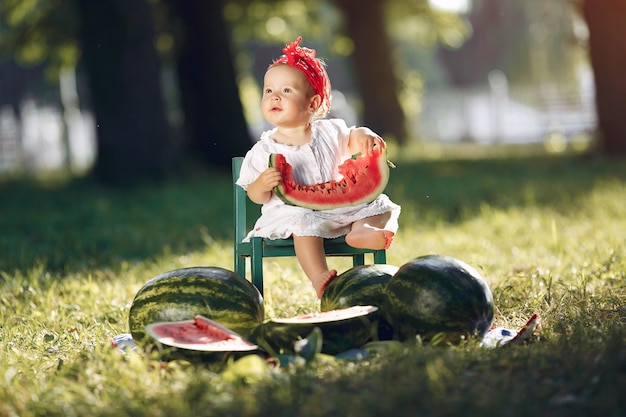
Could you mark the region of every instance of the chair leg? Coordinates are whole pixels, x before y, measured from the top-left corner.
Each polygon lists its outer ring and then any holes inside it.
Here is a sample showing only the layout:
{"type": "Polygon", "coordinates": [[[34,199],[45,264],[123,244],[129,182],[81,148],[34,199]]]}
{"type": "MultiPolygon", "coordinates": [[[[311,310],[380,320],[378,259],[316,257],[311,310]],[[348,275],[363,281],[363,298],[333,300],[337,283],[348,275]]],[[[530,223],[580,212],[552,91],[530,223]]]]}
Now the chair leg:
{"type": "Polygon", "coordinates": [[[357,254],[353,255],[353,266],[361,266],[365,264],[365,255],[361,253],[362,254],[357,254]]]}
{"type": "Polygon", "coordinates": [[[242,256],[236,255],[235,256],[235,263],[234,267],[235,269],[235,273],[245,279],[246,277],[246,258],[242,256]]]}
{"type": "Polygon", "coordinates": [[[251,238],[252,246],[250,260],[251,258],[251,272],[252,282],[263,296],[263,257],[262,238],[251,238]]]}
{"type": "Polygon", "coordinates": [[[386,264],[386,251],[384,250],[378,250],[374,252],[374,263],[377,264],[386,264]]]}

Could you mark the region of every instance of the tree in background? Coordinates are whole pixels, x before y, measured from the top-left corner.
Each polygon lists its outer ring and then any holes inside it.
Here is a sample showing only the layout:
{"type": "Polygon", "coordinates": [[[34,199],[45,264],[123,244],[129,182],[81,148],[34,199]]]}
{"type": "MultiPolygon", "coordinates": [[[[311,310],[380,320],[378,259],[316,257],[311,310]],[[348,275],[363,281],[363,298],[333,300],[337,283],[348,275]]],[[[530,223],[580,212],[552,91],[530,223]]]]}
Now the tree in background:
{"type": "Polygon", "coordinates": [[[523,2],[513,2],[498,0],[477,0],[468,17],[473,30],[471,36],[459,49],[439,48],[438,55],[446,70],[452,83],[460,87],[470,87],[486,83],[490,72],[496,70],[504,72],[510,82],[540,89],[577,89],[580,82],[581,67],[586,67],[582,61],[586,51],[582,34],[576,29],[577,23],[570,0],[554,0],[547,2],[540,0],[527,0],[523,2]]]}
{"type": "Polygon", "coordinates": [[[154,32],[149,3],[144,0],[113,0],[102,2],[87,0],[78,0],[78,8],[81,19],[82,58],[88,74],[91,98],[97,125],[97,158],[93,173],[98,180],[115,185],[121,185],[147,179],[151,180],[164,178],[172,167],[174,147],[164,109],[164,104],[160,82],[160,63],[153,44],[154,32]]]}
{"type": "Polygon", "coordinates": [[[176,29],[175,57],[178,83],[184,117],[184,139],[186,147],[192,154],[200,153],[210,164],[225,167],[231,167],[231,157],[244,154],[250,147],[250,140],[239,94],[230,43],[222,16],[222,0],[189,0],[183,1],[171,0],[167,3],[178,19],[172,24],[176,29]]]}
{"type": "Polygon", "coordinates": [[[623,45],[626,35],[626,0],[584,0],[582,10],[589,29],[589,49],[596,87],[596,103],[599,123],[598,127],[601,134],[601,150],[608,155],[626,155],[626,118],[623,113],[626,108],[626,77],[624,72],[626,67],[626,49],[623,45]]]}
{"type": "MultiPolygon", "coordinates": [[[[0,3],[0,57],[18,60],[25,65],[45,65],[49,82],[56,83],[63,67],[75,68],[89,80],[87,105],[96,113],[97,155],[92,174],[102,182],[117,184],[165,177],[173,170],[175,162],[191,155],[201,155],[212,165],[230,166],[230,156],[242,153],[250,144],[239,98],[229,45],[222,20],[221,2],[172,2],[143,0],[100,2],[82,1],[64,2],[56,0],[24,4],[18,0],[7,0],[0,3]],[[162,75],[173,71],[178,75],[180,92],[165,102],[162,75]],[[179,140],[176,130],[179,126],[168,124],[166,108],[181,108],[184,115],[183,138],[179,140]],[[175,52],[168,54],[154,28],[156,24],[171,30],[169,49],[175,52]],[[156,10],[166,4],[171,6],[167,13],[159,15],[156,10]],[[182,103],[173,103],[180,97],[182,103]]],[[[10,101],[17,102],[24,97],[14,97],[10,101]]]]}
{"type": "Polygon", "coordinates": [[[363,123],[382,135],[392,135],[398,142],[403,143],[408,138],[405,115],[399,101],[399,83],[394,71],[392,55],[392,50],[386,28],[385,13],[384,7],[387,0],[370,0],[365,7],[361,0],[332,0],[342,12],[345,20],[345,33],[354,43],[354,50],[352,61],[355,76],[360,96],[363,102],[363,123]]]}
{"type": "Polygon", "coordinates": [[[517,67],[521,67],[519,59],[528,60],[528,55],[521,53],[527,43],[524,35],[529,24],[523,9],[524,5],[520,3],[504,3],[499,0],[482,0],[476,4],[470,13],[469,18],[473,28],[471,36],[460,48],[442,48],[437,51],[452,84],[458,87],[467,87],[486,82],[488,73],[495,69],[500,69],[509,74],[517,67]]]}
{"type": "MultiPolygon", "coordinates": [[[[60,100],[57,83],[64,68],[75,68],[78,54],[73,35],[76,31],[77,15],[68,3],[47,2],[25,3],[19,0],[2,0],[0,4],[0,107],[10,104],[15,121],[15,166],[30,168],[33,162],[31,157],[24,154],[22,108],[25,98],[36,99],[39,103],[51,104],[60,100]]],[[[69,163],[69,150],[66,134],[64,137],[66,159],[69,163]]]]}

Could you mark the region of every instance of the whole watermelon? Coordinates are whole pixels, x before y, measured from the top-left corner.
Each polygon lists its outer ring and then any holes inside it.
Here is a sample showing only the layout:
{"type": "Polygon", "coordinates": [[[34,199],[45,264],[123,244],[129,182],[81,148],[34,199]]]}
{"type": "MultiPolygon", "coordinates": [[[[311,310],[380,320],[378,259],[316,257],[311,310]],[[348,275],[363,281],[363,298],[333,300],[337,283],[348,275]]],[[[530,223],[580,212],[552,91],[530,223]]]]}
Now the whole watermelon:
{"type": "Polygon", "coordinates": [[[401,340],[412,340],[419,334],[426,341],[440,335],[445,342],[457,342],[460,338],[473,336],[482,337],[491,325],[494,313],[493,297],[487,283],[474,268],[461,261],[450,257],[438,255],[430,255],[417,258],[400,267],[387,286],[386,297],[383,313],[393,328],[396,336],[401,340]]]}
{"type": "Polygon", "coordinates": [[[382,314],[382,310],[384,306],[386,288],[391,278],[398,270],[397,266],[384,264],[356,266],[337,276],[328,286],[323,293],[320,302],[320,311],[327,311],[362,305],[370,305],[378,307],[379,321],[377,335],[378,340],[387,340],[393,338],[393,332],[390,325],[382,314]]]}
{"type": "Polygon", "coordinates": [[[385,296],[385,290],[391,278],[398,270],[397,266],[382,264],[364,265],[354,267],[344,272],[331,281],[323,293],[320,302],[320,311],[327,311],[360,305],[371,305],[382,308],[385,296]]]}
{"type": "Polygon", "coordinates": [[[170,271],[157,276],[146,282],[135,295],[129,313],[129,329],[134,340],[142,341],[146,335],[145,326],[159,322],[174,322],[194,319],[198,315],[204,316],[237,333],[244,334],[264,319],[264,311],[263,298],[255,286],[245,279],[233,272],[219,267],[189,267],[170,271]]]}

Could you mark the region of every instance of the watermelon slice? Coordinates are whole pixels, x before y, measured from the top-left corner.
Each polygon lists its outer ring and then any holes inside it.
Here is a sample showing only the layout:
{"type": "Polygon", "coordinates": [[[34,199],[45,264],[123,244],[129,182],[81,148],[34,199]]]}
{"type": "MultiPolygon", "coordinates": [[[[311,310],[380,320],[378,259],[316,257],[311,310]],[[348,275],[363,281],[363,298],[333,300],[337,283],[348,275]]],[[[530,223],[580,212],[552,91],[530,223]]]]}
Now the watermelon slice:
{"type": "Polygon", "coordinates": [[[266,351],[272,354],[295,354],[297,342],[304,339],[317,327],[321,332],[323,341],[321,349],[322,353],[334,355],[365,344],[375,336],[378,323],[378,308],[374,306],[355,306],[347,308],[286,318],[274,318],[260,324],[248,334],[249,339],[260,346],[266,351]]]}
{"type": "Polygon", "coordinates": [[[203,316],[197,316],[191,320],[172,322],[161,322],[148,325],[145,329],[148,334],[155,340],[161,344],[182,349],[207,352],[243,352],[256,350],[259,347],[249,342],[236,333],[203,316]]]}
{"type": "Polygon", "coordinates": [[[333,310],[324,312],[307,314],[289,318],[276,318],[272,320],[277,323],[288,324],[294,324],[296,325],[301,324],[305,325],[310,324],[320,324],[348,320],[359,317],[377,311],[379,307],[371,306],[354,306],[343,309],[333,310]]]}
{"type": "Polygon", "coordinates": [[[385,149],[375,148],[373,155],[360,155],[346,161],[338,167],[341,179],[337,181],[332,181],[311,185],[302,185],[297,183],[293,176],[293,168],[286,160],[283,154],[270,154],[269,166],[277,168],[282,176],[282,182],[274,188],[275,194],[287,204],[304,207],[314,210],[324,210],[370,202],[374,200],[384,191],[389,179],[389,164],[385,149]]]}

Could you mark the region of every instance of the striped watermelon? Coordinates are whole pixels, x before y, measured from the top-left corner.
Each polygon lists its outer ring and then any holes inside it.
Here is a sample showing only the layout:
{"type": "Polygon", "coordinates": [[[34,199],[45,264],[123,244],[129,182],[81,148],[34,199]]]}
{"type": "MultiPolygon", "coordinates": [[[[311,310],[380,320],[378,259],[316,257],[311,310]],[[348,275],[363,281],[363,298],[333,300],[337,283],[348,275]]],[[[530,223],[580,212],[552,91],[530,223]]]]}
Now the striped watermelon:
{"type": "Polygon", "coordinates": [[[377,340],[387,340],[393,338],[393,332],[385,317],[381,314],[384,304],[386,288],[391,278],[398,270],[397,266],[384,264],[355,266],[341,274],[330,283],[322,295],[320,302],[320,311],[327,311],[361,305],[371,305],[379,308],[379,320],[377,336],[377,340]]]}
{"type": "Polygon", "coordinates": [[[154,277],[144,284],[136,294],[129,312],[129,328],[134,340],[141,341],[145,338],[145,326],[159,322],[174,322],[194,319],[198,315],[204,316],[237,333],[244,334],[251,328],[264,319],[264,308],[262,296],[253,284],[233,272],[219,267],[193,267],[173,270],[154,277]]]}
{"type": "Polygon", "coordinates": [[[464,336],[483,337],[491,325],[494,313],[493,297],[487,283],[476,270],[462,261],[449,257],[437,255],[428,255],[413,260],[400,267],[387,286],[386,298],[383,314],[393,328],[396,335],[402,340],[410,340],[419,335],[425,340],[430,340],[436,336],[444,341],[455,342],[464,336]]]}
{"type": "Polygon", "coordinates": [[[341,274],[331,281],[322,295],[320,302],[320,311],[327,311],[359,305],[371,305],[382,308],[384,300],[384,291],[391,278],[397,271],[398,267],[392,265],[382,264],[368,265],[357,266],[350,269],[341,274]]]}
{"type": "Polygon", "coordinates": [[[378,308],[373,306],[356,306],[348,308],[298,316],[290,318],[277,318],[266,321],[256,326],[247,336],[249,341],[259,346],[271,354],[295,354],[294,343],[306,337],[317,327],[321,330],[323,342],[321,352],[332,355],[361,346],[370,340],[376,332],[378,308]]]}

